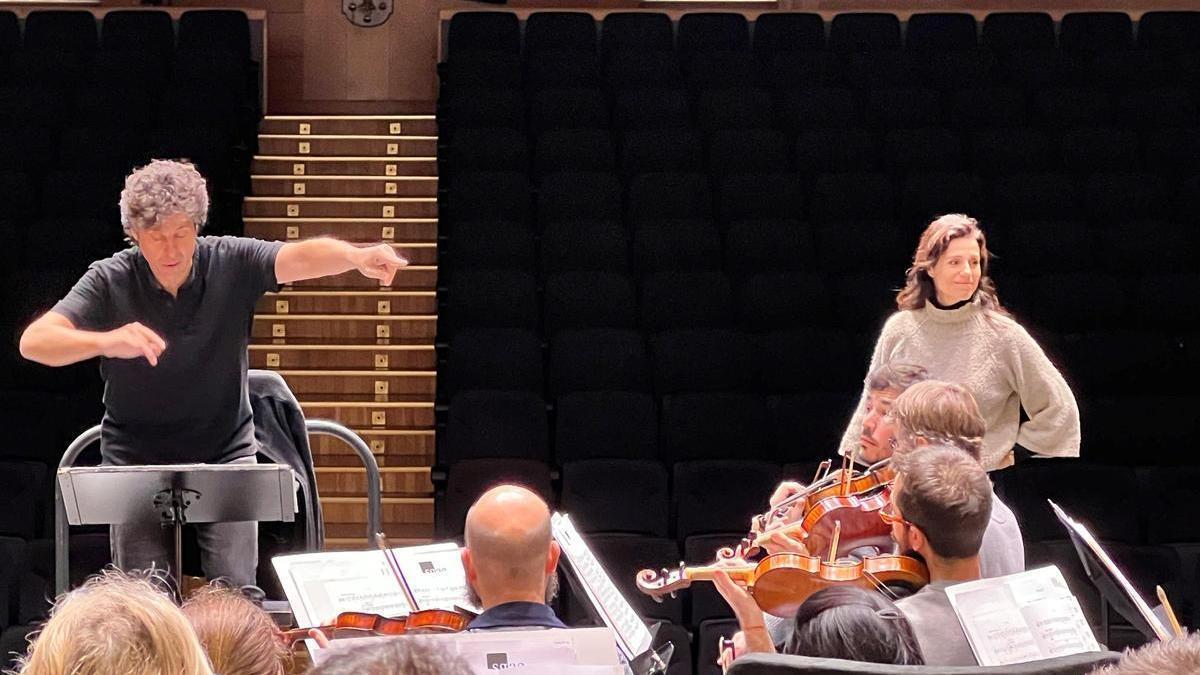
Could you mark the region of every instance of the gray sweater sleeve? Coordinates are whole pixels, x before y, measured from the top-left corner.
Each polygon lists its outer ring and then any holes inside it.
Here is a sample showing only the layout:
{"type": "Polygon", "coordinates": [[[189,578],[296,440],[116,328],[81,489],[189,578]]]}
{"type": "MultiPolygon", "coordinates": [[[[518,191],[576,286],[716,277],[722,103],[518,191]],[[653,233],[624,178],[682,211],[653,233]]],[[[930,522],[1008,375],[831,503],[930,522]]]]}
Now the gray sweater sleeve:
{"type": "Polygon", "coordinates": [[[1079,410],[1073,393],[1061,374],[1034,339],[1021,326],[1013,324],[1011,367],[1013,386],[1029,419],[1019,427],[1016,443],[1033,452],[1044,456],[1079,457],[1081,439],[1079,410]]]}

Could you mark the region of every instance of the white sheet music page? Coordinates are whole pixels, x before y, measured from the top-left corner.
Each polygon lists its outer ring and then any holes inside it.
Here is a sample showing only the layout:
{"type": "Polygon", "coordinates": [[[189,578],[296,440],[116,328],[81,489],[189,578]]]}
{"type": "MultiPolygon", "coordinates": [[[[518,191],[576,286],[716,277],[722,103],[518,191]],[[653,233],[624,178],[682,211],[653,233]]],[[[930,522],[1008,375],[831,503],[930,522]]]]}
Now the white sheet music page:
{"type": "MultiPolygon", "coordinates": [[[[334,621],[339,613],[350,611],[372,613],[390,617],[407,615],[411,609],[382,550],[365,550],[298,554],[274,557],[272,562],[299,627],[326,625],[334,621]]],[[[449,542],[393,550],[418,603],[424,608],[453,608],[454,604],[467,605],[466,581],[456,543],[449,542]]]]}
{"type": "Polygon", "coordinates": [[[562,550],[563,555],[583,587],[588,598],[608,627],[616,634],[618,646],[627,659],[633,659],[650,649],[652,642],[652,637],[644,622],[616,587],[609,576],[573,525],[568,515],[557,513],[552,516],[552,534],[562,550]]]}
{"type": "Polygon", "coordinates": [[[414,598],[421,609],[440,609],[453,610],[456,606],[466,608],[478,613],[482,610],[470,603],[465,570],[463,566],[459,547],[451,542],[433,545],[394,549],[395,558],[412,593],[414,598]]]}
{"type": "Polygon", "coordinates": [[[1100,650],[1077,600],[1070,591],[1060,571],[1054,565],[1011,575],[957,584],[945,589],[980,665],[988,666],[1013,664],[1100,650]]]}

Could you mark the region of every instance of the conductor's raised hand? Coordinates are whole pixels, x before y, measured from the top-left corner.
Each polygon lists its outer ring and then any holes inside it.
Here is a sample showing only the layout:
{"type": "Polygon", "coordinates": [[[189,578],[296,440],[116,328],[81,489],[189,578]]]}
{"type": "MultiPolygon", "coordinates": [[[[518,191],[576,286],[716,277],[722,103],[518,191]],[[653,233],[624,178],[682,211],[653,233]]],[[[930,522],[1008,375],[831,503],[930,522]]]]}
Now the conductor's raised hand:
{"type": "Polygon", "coordinates": [[[166,342],[152,330],[137,322],[133,322],[103,334],[101,354],[107,358],[132,359],[144,357],[151,366],[157,366],[159,356],[166,350],[166,342]]]}
{"type": "Polygon", "coordinates": [[[408,265],[408,261],[397,254],[390,244],[378,244],[370,247],[359,249],[357,268],[360,273],[369,278],[378,279],[383,286],[391,285],[397,271],[408,265]]]}

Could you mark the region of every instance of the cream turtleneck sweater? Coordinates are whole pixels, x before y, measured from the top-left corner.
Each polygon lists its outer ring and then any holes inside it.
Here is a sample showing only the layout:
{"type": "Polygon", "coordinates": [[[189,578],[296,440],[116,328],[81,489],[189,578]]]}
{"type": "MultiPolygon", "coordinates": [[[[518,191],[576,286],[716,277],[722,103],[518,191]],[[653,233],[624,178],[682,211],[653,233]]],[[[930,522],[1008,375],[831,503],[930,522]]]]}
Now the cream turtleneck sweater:
{"type": "MultiPolygon", "coordinates": [[[[987,425],[981,462],[988,471],[1012,465],[1014,442],[1039,455],[1067,457],[1079,456],[1080,422],[1076,401],[1067,383],[1033,338],[1014,319],[985,310],[977,299],[960,307],[943,310],[928,302],[922,309],[897,311],[885,323],[872,356],[868,373],[886,363],[906,363],[924,366],[933,378],[960,384],[973,393],[987,425]],[[1022,406],[1029,418],[1023,425],[1019,423],[1022,406]]],[[[857,449],[864,407],[859,404],[843,437],[840,450],[843,454],[857,449]]]]}

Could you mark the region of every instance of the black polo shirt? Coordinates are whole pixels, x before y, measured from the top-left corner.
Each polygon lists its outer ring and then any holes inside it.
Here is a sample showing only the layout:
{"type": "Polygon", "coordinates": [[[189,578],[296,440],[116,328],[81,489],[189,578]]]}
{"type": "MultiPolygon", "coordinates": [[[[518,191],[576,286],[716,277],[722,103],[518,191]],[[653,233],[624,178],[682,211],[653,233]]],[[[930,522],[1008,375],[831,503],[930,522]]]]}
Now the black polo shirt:
{"type": "Polygon", "coordinates": [[[151,464],[221,462],[255,454],[253,423],[247,388],[248,345],[255,304],[263,293],[279,289],[274,269],[275,258],[283,243],[236,237],[198,237],[191,275],[174,297],[161,287],[137,246],[95,263],[52,310],[68,318],[79,330],[108,331],[136,321],[156,332],[167,344],[155,367],[143,357],[128,359],[100,358],[104,385],[101,455],[108,464],[151,464]]]}

